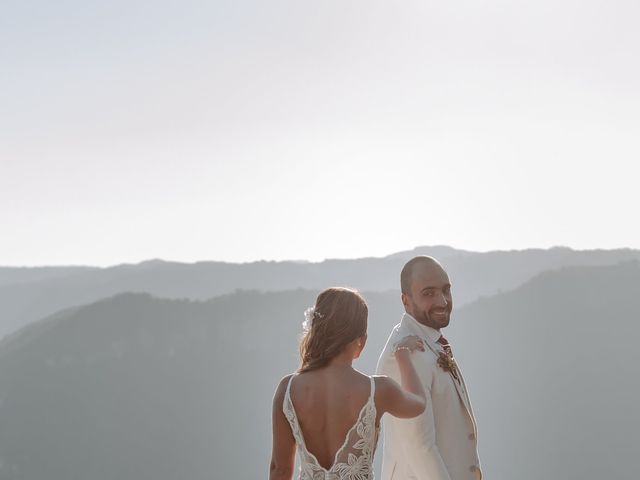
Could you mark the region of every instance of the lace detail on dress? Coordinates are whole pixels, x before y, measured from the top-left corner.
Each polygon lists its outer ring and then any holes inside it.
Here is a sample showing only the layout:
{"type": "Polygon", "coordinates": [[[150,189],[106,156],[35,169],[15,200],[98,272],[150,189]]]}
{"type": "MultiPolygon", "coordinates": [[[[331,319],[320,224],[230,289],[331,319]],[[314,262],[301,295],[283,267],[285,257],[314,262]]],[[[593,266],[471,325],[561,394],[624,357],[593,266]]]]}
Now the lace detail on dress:
{"type": "Polygon", "coordinates": [[[374,480],[372,463],[379,431],[375,424],[376,418],[376,411],[374,398],[375,390],[374,378],[370,377],[371,387],[369,399],[362,408],[355,423],[347,433],[344,443],[335,454],[333,465],[328,470],[321,466],[315,456],[307,450],[290,395],[291,380],[296,375],[292,375],[288,384],[283,404],[283,411],[291,427],[298,449],[300,460],[300,469],[299,480],[374,480]]]}

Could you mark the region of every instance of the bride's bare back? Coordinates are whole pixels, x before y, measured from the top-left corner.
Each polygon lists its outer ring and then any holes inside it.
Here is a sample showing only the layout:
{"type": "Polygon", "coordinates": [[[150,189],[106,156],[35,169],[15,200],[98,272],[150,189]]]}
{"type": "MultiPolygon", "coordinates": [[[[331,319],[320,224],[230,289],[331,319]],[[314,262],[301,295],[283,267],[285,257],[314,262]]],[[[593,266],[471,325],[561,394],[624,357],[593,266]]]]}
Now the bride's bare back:
{"type": "MultiPolygon", "coordinates": [[[[332,466],[336,452],[341,448],[349,431],[355,424],[371,393],[370,378],[348,367],[330,367],[299,374],[292,380],[290,394],[308,451],[315,456],[321,466],[328,469],[332,466]]],[[[377,413],[376,426],[378,426],[381,413],[377,413]]]]}

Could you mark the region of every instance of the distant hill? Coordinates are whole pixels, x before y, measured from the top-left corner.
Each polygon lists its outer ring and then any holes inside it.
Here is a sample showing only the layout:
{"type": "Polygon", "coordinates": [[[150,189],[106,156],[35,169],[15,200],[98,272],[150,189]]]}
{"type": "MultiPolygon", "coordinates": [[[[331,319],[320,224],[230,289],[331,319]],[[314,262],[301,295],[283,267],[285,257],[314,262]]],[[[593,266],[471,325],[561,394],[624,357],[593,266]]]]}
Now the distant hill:
{"type": "Polygon", "coordinates": [[[479,301],[461,310],[448,335],[455,340],[457,355],[470,385],[480,426],[481,454],[487,468],[487,479],[602,479],[632,480],[638,476],[633,467],[640,455],[637,433],[640,429],[640,417],[636,411],[640,396],[640,266],[636,261],[613,267],[578,267],[543,273],[513,292],[479,301]]]}
{"type": "Polygon", "coordinates": [[[0,286],[20,284],[32,283],[64,277],[79,273],[84,273],[93,270],[99,270],[95,267],[86,267],[83,266],[79,267],[0,267],[0,286]]]}
{"type": "MultiPolygon", "coordinates": [[[[79,479],[159,480],[227,478],[237,480],[265,478],[270,451],[270,402],[278,378],[297,367],[297,338],[304,308],[312,303],[317,291],[299,290],[266,293],[242,291],[205,301],[156,299],[146,294],[125,294],[63,312],[43,321],[35,322],[0,342],[0,479],[60,480],[79,479]]],[[[469,385],[480,428],[480,446],[486,477],[495,480],[537,480],[544,478],[568,480],[635,479],[640,446],[636,439],[640,424],[634,408],[640,397],[640,352],[636,345],[640,334],[640,264],[631,262],[614,266],[568,268],[541,274],[513,291],[479,300],[456,311],[447,333],[469,385]]],[[[402,311],[395,292],[364,292],[370,306],[369,341],[358,367],[370,374],[389,330],[398,320],[402,311]]]]}
{"type": "Polygon", "coordinates": [[[566,248],[539,249],[480,253],[456,250],[445,246],[419,248],[381,258],[366,258],[351,260],[329,260],[318,263],[292,262],[260,262],[237,264],[216,262],[178,263],[155,260],[133,265],[122,265],[101,269],[91,268],[61,271],[59,276],[34,270],[32,281],[25,281],[27,271],[5,272],[5,283],[13,274],[20,283],[0,285],[0,337],[36,320],[62,309],[91,302],[120,293],[129,292],[142,292],[165,298],[184,298],[201,300],[243,289],[254,289],[262,291],[284,291],[299,288],[318,290],[331,285],[349,285],[365,291],[399,291],[399,273],[406,260],[417,254],[430,254],[440,259],[451,275],[459,307],[480,297],[513,289],[543,271],[574,265],[609,265],[640,258],[640,250],[607,250],[577,251],[566,248]]]}

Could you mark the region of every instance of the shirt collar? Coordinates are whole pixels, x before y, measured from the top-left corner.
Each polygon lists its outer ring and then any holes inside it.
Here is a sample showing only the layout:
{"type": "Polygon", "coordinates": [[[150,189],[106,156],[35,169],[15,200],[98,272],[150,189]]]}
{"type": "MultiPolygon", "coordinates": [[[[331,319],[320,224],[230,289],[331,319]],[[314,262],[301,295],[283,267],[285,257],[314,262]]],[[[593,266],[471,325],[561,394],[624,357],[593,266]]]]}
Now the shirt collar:
{"type": "Polygon", "coordinates": [[[405,312],[404,315],[404,320],[412,324],[415,328],[419,330],[432,341],[437,342],[442,335],[440,331],[428,326],[424,325],[420,323],[413,317],[409,314],[405,312]]]}

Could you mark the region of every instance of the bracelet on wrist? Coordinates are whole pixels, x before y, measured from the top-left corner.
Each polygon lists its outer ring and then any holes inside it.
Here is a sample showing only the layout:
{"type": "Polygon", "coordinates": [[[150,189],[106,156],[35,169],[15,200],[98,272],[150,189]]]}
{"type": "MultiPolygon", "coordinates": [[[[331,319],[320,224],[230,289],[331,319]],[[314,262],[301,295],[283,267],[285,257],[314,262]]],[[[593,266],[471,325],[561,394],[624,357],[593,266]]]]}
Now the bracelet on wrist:
{"type": "Polygon", "coordinates": [[[393,353],[394,355],[401,350],[406,350],[410,352],[411,352],[411,349],[407,346],[396,346],[393,351],[393,353]]]}

